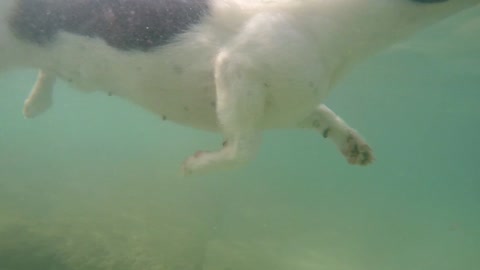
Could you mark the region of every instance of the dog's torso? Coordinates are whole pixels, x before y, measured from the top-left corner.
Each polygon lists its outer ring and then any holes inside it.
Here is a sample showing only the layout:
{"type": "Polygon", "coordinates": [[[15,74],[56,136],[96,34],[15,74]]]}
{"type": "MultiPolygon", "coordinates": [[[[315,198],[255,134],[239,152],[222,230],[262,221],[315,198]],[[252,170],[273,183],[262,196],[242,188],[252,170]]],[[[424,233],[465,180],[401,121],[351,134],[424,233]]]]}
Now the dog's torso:
{"type": "MultiPolygon", "coordinates": [[[[383,4],[378,0],[355,1],[351,0],[334,1],[326,0],[292,1],[286,0],[269,1],[263,0],[198,0],[192,1],[166,0],[104,0],[100,7],[92,7],[97,1],[69,0],[58,6],[49,0],[20,0],[26,8],[36,3],[35,9],[18,12],[10,16],[10,26],[18,40],[15,49],[31,52],[21,58],[23,64],[49,71],[80,89],[105,91],[113,95],[124,97],[165,118],[186,125],[209,130],[217,130],[215,79],[213,69],[215,59],[222,50],[235,50],[237,62],[245,67],[245,74],[258,80],[265,92],[265,112],[262,123],[264,128],[279,127],[290,127],[308,115],[327,95],[332,86],[356,59],[372,50],[389,43],[392,35],[378,36],[368,29],[376,23],[352,15],[363,12],[369,2],[379,3],[377,9],[371,11],[373,15],[384,9],[391,9],[393,4],[383,4]],[[161,27],[158,33],[145,31],[141,36],[138,29],[161,27]],[[134,2],[136,6],[130,9],[114,8],[116,4],[128,7],[134,2]],[[160,8],[153,15],[145,11],[156,7],[160,8]],[[342,13],[349,9],[354,10],[347,17],[342,13]],[[24,19],[34,13],[38,18],[24,19]],[[168,17],[163,21],[152,15],[168,17]],[[90,12],[91,8],[99,8],[100,12],[90,12]],[[62,7],[69,2],[74,4],[68,8],[62,7]],[[53,16],[52,21],[45,20],[45,16],[53,16]],[[135,24],[135,28],[129,30],[129,24],[135,24]],[[62,25],[55,25],[55,21],[61,21],[62,25]],[[191,24],[181,22],[191,20],[191,24]],[[120,24],[126,29],[118,29],[120,24]]],[[[401,12],[408,3],[394,4],[401,12]]],[[[400,28],[392,34],[402,36],[400,28]]]]}

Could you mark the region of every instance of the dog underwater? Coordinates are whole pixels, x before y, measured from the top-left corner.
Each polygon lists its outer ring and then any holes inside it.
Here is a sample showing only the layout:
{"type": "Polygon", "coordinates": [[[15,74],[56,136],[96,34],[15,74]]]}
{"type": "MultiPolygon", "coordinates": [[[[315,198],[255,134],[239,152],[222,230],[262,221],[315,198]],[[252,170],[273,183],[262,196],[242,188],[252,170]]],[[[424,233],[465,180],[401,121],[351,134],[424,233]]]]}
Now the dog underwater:
{"type": "Polygon", "coordinates": [[[220,149],[213,151],[198,151],[186,159],[181,168],[184,174],[188,175],[243,166],[255,157],[261,144],[262,132],[269,129],[312,129],[333,142],[348,162],[354,165],[369,165],[375,160],[372,149],[361,135],[323,103],[339,81],[358,63],[396,43],[403,41],[418,31],[462,11],[480,5],[480,0],[2,0],[0,4],[0,71],[31,68],[38,70],[37,80],[25,102],[23,112],[26,118],[34,118],[52,107],[55,82],[61,79],[80,91],[101,91],[124,99],[169,121],[199,129],[221,133],[226,139],[220,149]]]}

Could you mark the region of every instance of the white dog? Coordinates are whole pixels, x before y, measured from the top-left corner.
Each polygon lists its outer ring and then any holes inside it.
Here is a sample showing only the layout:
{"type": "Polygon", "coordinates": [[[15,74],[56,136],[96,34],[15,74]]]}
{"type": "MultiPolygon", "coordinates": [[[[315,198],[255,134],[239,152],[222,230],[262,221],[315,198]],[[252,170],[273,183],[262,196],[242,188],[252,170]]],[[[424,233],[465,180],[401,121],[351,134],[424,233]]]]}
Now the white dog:
{"type": "Polygon", "coordinates": [[[371,149],[356,131],[350,127],[322,103],[332,88],[354,63],[406,37],[421,28],[455,13],[479,4],[480,0],[2,0],[0,4],[0,69],[19,67],[32,67],[40,70],[37,82],[25,103],[24,111],[25,117],[33,117],[45,111],[51,104],[55,78],[60,78],[83,90],[102,90],[110,94],[125,98],[171,121],[201,129],[222,132],[227,140],[218,152],[198,152],[183,162],[183,171],[187,174],[241,164],[251,159],[259,148],[262,130],[273,128],[312,128],[332,140],[351,164],[367,165],[374,160],[371,149]]]}

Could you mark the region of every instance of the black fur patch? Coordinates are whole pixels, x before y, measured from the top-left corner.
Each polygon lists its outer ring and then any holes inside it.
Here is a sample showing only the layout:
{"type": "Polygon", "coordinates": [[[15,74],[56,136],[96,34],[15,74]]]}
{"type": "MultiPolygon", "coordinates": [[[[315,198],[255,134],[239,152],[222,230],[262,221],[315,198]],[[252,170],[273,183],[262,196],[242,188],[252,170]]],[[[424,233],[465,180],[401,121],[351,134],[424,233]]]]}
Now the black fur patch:
{"type": "Polygon", "coordinates": [[[63,31],[85,36],[102,38],[110,46],[123,50],[140,50],[145,51],[168,43],[177,35],[186,31],[192,26],[200,22],[204,16],[209,13],[209,0],[17,0],[18,3],[10,18],[9,24],[13,32],[18,38],[42,45],[48,44],[54,40],[58,32],[63,31]]]}

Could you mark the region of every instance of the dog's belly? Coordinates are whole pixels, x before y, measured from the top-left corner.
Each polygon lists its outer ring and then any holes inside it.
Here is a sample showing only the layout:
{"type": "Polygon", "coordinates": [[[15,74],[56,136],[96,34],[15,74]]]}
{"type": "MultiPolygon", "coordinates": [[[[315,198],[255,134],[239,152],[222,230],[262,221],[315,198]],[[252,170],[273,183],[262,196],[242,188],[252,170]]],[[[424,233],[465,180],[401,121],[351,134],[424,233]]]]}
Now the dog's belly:
{"type": "Polygon", "coordinates": [[[210,74],[204,72],[198,73],[185,70],[179,72],[178,68],[170,70],[159,68],[164,71],[158,73],[149,71],[132,69],[126,72],[123,71],[119,73],[114,72],[106,74],[93,80],[85,79],[85,82],[80,81],[72,86],[81,90],[93,89],[105,92],[113,98],[119,97],[135,104],[157,115],[160,120],[175,122],[182,125],[214,132],[220,131],[217,124],[215,88],[210,74]]]}
{"type": "Polygon", "coordinates": [[[162,89],[146,87],[128,93],[127,99],[156,114],[163,120],[172,121],[179,124],[196,128],[215,132],[220,131],[217,120],[215,95],[213,87],[190,87],[186,85],[183,87],[175,87],[162,89]]]}
{"type": "MultiPolygon", "coordinates": [[[[113,95],[118,95],[140,106],[145,109],[158,115],[160,119],[199,129],[216,132],[220,131],[216,110],[216,95],[213,80],[192,80],[181,77],[178,81],[167,84],[160,83],[161,79],[151,81],[157,81],[158,83],[151,84],[146,80],[138,84],[136,89],[124,92],[113,92],[113,95]]],[[[266,129],[291,127],[300,121],[309,114],[318,103],[318,96],[313,94],[307,82],[304,92],[298,85],[294,86],[281,82],[276,82],[283,87],[273,87],[268,84],[264,115],[258,116],[264,119],[262,128],[266,129]]]]}
{"type": "MultiPolygon", "coordinates": [[[[181,77],[176,81],[169,84],[157,84],[160,86],[145,85],[133,91],[128,92],[125,98],[158,115],[164,120],[172,121],[182,125],[215,132],[220,131],[216,110],[216,95],[214,81],[206,78],[198,79],[200,75],[191,75],[191,77],[181,77]],[[198,78],[192,80],[188,78],[198,78]]],[[[263,129],[280,128],[289,128],[294,126],[309,115],[319,103],[323,95],[319,95],[318,91],[313,91],[312,88],[316,87],[313,82],[309,81],[293,83],[287,79],[284,81],[278,80],[274,83],[264,83],[266,95],[264,114],[256,116],[262,119],[263,129]]]]}
{"type": "MultiPolygon", "coordinates": [[[[106,92],[106,94],[123,98],[157,115],[160,120],[171,121],[182,125],[213,132],[220,132],[216,110],[216,95],[213,74],[206,72],[196,72],[187,69],[181,72],[175,71],[169,72],[165,70],[157,76],[132,69],[123,75],[112,73],[105,74],[100,78],[82,80],[78,78],[71,80],[72,86],[84,90],[91,88],[106,92]]],[[[312,90],[314,83],[310,81],[292,83],[291,79],[285,78],[285,80],[275,80],[275,82],[262,83],[267,93],[264,115],[258,117],[264,118],[263,129],[291,127],[300,121],[310,113],[319,102],[319,93],[312,90]]]]}

